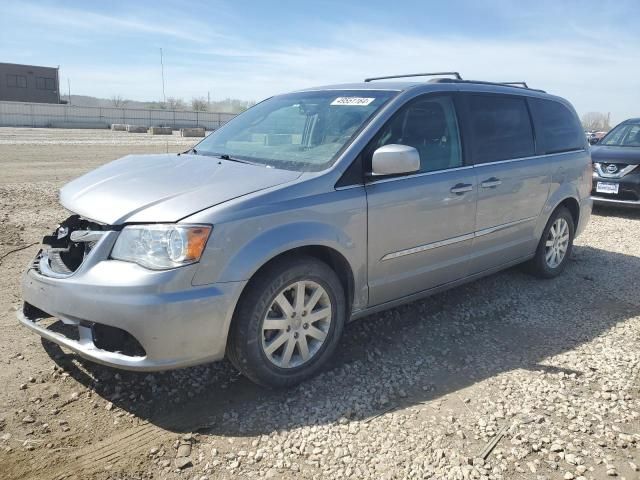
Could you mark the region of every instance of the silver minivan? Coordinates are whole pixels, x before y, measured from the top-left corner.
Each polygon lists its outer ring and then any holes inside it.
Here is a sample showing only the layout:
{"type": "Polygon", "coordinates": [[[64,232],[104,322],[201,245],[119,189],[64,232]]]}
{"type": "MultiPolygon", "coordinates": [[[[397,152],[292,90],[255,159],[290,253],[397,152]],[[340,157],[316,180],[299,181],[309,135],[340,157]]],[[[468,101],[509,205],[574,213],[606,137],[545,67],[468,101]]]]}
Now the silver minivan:
{"type": "Polygon", "coordinates": [[[150,371],[184,367],[227,358],[245,375],[259,384],[277,387],[292,385],[318,372],[337,349],[345,322],[464,283],[523,262],[536,275],[551,279],[562,272],[570,258],[573,240],[584,228],[590,218],[592,170],[588,146],[574,108],[563,99],[523,86],[464,80],[456,73],[373,78],[361,83],[314,88],[269,98],[243,113],[182,154],[130,155],[101,167],[65,185],[60,192],[60,202],[72,214],[44,242],[21,282],[25,306],[17,314],[22,323],[43,337],[98,363],[129,370],[150,371]],[[425,82],[397,78],[436,75],[425,82]]]}

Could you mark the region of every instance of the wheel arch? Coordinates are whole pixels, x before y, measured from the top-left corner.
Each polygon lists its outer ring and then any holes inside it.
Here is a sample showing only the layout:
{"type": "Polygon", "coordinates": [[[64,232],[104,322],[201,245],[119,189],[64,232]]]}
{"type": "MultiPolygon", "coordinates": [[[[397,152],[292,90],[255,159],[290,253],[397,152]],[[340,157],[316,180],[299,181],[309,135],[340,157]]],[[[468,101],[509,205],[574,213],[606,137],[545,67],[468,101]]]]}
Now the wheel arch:
{"type": "Polygon", "coordinates": [[[311,244],[292,248],[281,252],[273,256],[263,263],[252,275],[242,290],[234,307],[234,312],[230,320],[228,328],[226,329],[227,335],[226,343],[230,342],[232,337],[228,333],[232,331],[234,322],[236,318],[236,312],[242,301],[249,291],[258,275],[276,263],[285,259],[290,258],[309,256],[317,259],[328,265],[337,275],[344,289],[345,297],[346,316],[347,322],[350,318],[354,295],[355,283],[353,271],[347,259],[337,250],[325,245],[311,244]]]}
{"type": "Polygon", "coordinates": [[[575,198],[571,197],[567,197],[556,205],[556,206],[552,211],[553,214],[556,210],[561,207],[566,207],[569,211],[573,219],[574,227],[577,231],[580,217],[580,207],[579,203],[575,198]]]}
{"type": "Polygon", "coordinates": [[[578,229],[581,213],[580,208],[579,193],[575,185],[566,182],[550,195],[540,216],[535,233],[535,238],[539,240],[549,219],[558,208],[562,206],[566,207],[571,214],[574,221],[574,229],[578,229]]]}
{"type": "Polygon", "coordinates": [[[302,256],[309,256],[317,259],[328,265],[338,276],[343,287],[345,293],[347,309],[347,317],[351,312],[350,310],[353,302],[355,285],[354,274],[350,264],[343,254],[334,248],[326,245],[318,244],[311,244],[302,246],[291,248],[274,255],[263,263],[253,274],[243,289],[238,304],[251,285],[253,280],[262,272],[275,263],[291,257],[302,256]]]}

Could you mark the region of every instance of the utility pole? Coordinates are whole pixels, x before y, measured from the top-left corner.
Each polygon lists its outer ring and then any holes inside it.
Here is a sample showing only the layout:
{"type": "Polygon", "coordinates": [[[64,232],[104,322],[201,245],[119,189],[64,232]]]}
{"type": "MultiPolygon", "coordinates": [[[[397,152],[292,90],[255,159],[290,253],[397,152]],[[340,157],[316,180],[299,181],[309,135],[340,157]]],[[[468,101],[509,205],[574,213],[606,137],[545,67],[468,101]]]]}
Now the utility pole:
{"type": "Polygon", "coordinates": [[[161,67],[162,83],[162,87],[163,103],[165,103],[166,105],[165,86],[164,72],[163,59],[163,50],[164,49],[160,48],[160,57],[161,67]]]}
{"type": "Polygon", "coordinates": [[[70,106],[71,104],[71,93],[70,84],[70,80],[71,79],[67,78],[68,82],[68,102],[70,106]]]}
{"type": "Polygon", "coordinates": [[[60,76],[60,65],[58,65],[56,69],[56,83],[58,98],[58,104],[62,103],[61,102],[61,95],[60,76]]]}
{"type": "Polygon", "coordinates": [[[207,95],[207,105],[209,111],[210,109],[210,93],[208,90],[207,95]]]}

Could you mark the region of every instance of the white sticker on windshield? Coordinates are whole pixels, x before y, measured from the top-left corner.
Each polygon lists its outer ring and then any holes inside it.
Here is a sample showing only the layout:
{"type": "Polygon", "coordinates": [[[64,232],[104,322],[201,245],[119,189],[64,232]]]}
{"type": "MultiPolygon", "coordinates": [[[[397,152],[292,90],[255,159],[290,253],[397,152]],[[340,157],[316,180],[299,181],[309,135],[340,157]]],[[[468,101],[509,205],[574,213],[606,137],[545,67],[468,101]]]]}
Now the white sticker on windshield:
{"type": "Polygon", "coordinates": [[[366,106],[375,100],[375,98],[355,97],[338,97],[329,105],[337,105],[358,106],[366,106]]]}

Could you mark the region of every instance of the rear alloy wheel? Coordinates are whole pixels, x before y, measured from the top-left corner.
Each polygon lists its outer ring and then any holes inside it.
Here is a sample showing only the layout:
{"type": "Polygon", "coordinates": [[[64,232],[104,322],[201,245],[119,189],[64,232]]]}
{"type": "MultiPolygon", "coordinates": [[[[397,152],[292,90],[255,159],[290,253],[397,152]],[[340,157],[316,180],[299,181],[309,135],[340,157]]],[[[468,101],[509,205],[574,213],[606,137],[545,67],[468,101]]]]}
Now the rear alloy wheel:
{"type": "Polygon", "coordinates": [[[573,217],[567,208],[563,207],[559,207],[552,215],[547,223],[536,251],[535,257],[529,263],[529,268],[532,273],[543,278],[552,278],[562,273],[570,257],[573,245],[574,235],[575,230],[573,217]]]}
{"type": "Polygon", "coordinates": [[[344,288],[336,273],[325,263],[313,257],[305,256],[295,256],[276,261],[257,274],[248,285],[236,309],[229,334],[227,353],[229,360],[246,376],[258,384],[270,387],[286,387],[294,385],[314,375],[323,367],[335,351],[341,335],[347,312],[344,288]]]}
{"type": "Polygon", "coordinates": [[[553,269],[558,267],[563,261],[566,255],[569,244],[569,224],[565,218],[560,217],[554,222],[549,231],[545,245],[545,260],[548,267],[553,269]]]}

